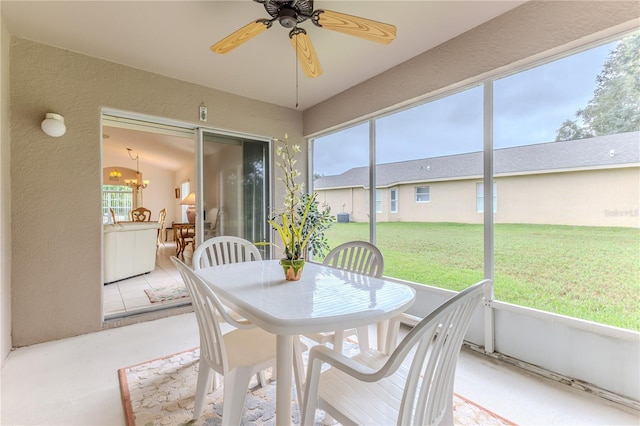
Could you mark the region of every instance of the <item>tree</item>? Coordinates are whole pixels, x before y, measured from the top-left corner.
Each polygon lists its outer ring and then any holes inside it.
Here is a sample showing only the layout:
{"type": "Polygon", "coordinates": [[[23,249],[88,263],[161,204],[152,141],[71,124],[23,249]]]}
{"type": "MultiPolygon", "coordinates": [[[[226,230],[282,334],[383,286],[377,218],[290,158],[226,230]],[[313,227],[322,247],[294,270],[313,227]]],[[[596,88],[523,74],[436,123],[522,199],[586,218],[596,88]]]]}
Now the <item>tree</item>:
{"type": "Polygon", "coordinates": [[[573,140],[585,138],[593,137],[594,135],[587,131],[584,127],[579,125],[576,121],[566,120],[558,130],[557,129],[556,141],[560,141],[573,140]]]}
{"type": "Polygon", "coordinates": [[[592,97],[585,108],[577,111],[575,120],[566,120],[557,131],[556,141],[570,140],[640,130],[640,33],[635,33],[619,42],[615,49],[610,53],[600,73],[596,78],[596,88],[592,97]]]}

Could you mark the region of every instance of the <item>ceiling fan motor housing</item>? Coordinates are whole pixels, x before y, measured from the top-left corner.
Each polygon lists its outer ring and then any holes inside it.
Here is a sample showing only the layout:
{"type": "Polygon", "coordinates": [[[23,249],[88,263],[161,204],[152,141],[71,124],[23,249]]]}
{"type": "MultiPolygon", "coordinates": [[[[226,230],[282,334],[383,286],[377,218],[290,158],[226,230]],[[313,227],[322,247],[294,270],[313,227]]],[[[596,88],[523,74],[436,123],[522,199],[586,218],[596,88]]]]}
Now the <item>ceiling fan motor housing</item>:
{"type": "Polygon", "coordinates": [[[281,25],[286,28],[292,28],[296,26],[298,22],[298,13],[293,9],[289,7],[285,6],[279,10],[278,16],[278,20],[281,25]]]}

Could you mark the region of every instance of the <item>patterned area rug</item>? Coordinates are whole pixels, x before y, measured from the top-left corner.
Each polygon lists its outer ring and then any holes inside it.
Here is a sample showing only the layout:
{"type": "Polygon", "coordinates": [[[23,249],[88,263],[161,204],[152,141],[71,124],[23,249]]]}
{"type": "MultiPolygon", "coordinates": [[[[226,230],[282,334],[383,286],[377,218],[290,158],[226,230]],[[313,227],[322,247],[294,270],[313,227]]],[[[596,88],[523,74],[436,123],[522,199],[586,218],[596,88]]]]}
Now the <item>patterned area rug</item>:
{"type": "MultiPolygon", "coordinates": [[[[207,396],[203,415],[195,421],[190,421],[193,411],[199,353],[199,348],[190,350],[118,370],[120,385],[127,426],[176,425],[220,425],[222,410],[222,385],[207,396]]],[[[247,393],[242,425],[273,425],[275,408],[275,385],[269,385],[264,388],[258,387],[255,377],[250,385],[252,389],[247,393]]],[[[456,425],[513,425],[513,423],[458,395],[454,395],[454,420],[456,425]]],[[[299,414],[297,403],[292,401],[292,424],[299,424],[299,414]]],[[[322,413],[318,411],[316,424],[321,425],[322,413]]]]}
{"type": "Polygon", "coordinates": [[[151,303],[158,303],[173,300],[185,298],[189,297],[188,291],[184,285],[174,286],[162,288],[158,288],[146,289],[144,290],[148,297],[151,303]]]}

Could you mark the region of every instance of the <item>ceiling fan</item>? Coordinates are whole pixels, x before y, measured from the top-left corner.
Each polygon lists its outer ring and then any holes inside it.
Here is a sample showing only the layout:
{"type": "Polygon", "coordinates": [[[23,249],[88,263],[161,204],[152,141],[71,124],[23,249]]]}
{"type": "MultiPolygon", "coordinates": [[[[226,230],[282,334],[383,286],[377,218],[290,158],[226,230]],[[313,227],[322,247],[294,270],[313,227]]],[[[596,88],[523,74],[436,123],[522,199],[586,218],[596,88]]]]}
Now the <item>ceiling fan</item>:
{"type": "Polygon", "coordinates": [[[227,53],[247,41],[271,27],[274,21],[278,21],[284,28],[291,28],[289,36],[302,70],[307,77],[316,77],[322,74],[322,69],[310,39],[305,30],[297,25],[309,19],[316,26],[388,45],[396,37],[396,27],[389,24],[328,10],[313,10],[313,0],[253,0],[262,4],[272,19],[258,19],[244,26],[211,46],[213,52],[222,54],[227,53]]]}

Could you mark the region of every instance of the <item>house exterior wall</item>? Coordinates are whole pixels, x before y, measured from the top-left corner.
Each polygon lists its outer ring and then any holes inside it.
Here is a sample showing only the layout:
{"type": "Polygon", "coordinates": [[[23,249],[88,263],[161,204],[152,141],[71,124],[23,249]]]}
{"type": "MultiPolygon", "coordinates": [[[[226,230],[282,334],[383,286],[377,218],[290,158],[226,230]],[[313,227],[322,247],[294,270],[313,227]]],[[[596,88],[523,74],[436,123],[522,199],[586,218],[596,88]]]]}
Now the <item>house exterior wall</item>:
{"type": "Polygon", "coordinates": [[[237,96],[14,37],[11,41],[10,63],[11,105],[11,233],[21,237],[12,241],[12,334],[14,347],[59,339],[102,329],[102,296],[101,133],[101,108],[110,108],[199,125],[198,106],[204,102],[210,112],[208,126],[267,137],[288,134],[289,141],[307,148],[301,134],[301,112],[237,96]],[[64,115],[67,132],[63,137],[50,138],[39,127],[47,111],[64,115]]]}
{"type": "Polygon", "coordinates": [[[610,169],[497,178],[498,207],[495,216],[496,223],[520,223],[589,226],[624,227],[640,227],[639,207],[640,181],[640,166],[626,168],[610,169]]]}
{"type": "Polygon", "coordinates": [[[349,188],[330,190],[314,190],[317,194],[317,200],[322,204],[326,204],[330,206],[332,215],[336,215],[342,213],[349,213],[350,217],[350,221],[357,222],[369,222],[369,212],[368,191],[360,187],[356,188],[349,188]]]}
{"type": "MultiPolygon", "coordinates": [[[[464,180],[418,183],[398,186],[399,190],[399,201],[397,219],[401,221],[420,222],[420,221],[437,222],[482,223],[484,217],[476,211],[475,185],[478,180],[466,179],[464,180]],[[415,193],[415,187],[430,186],[430,202],[416,202],[415,193]]],[[[389,204],[383,202],[383,209],[389,210],[389,204]]],[[[390,192],[385,189],[385,193],[390,192]]]]}
{"type": "MultiPolygon", "coordinates": [[[[494,215],[494,223],[517,223],[585,226],[640,227],[639,205],[640,183],[640,166],[622,168],[499,177],[495,178],[497,189],[497,210],[494,215]]],[[[446,222],[483,224],[483,214],[477,212],[476,185],[483,181],[479,178],[445,181],[404,184],[382,189],[382,212],[375,215],[378,222],[394,221],[417,222],[446,222]],[[415,202],[415,187],[430,186],[430,202],[415,202]],[[390,190],[398,188],[398,213],[390,213],[390,190]]],[[[349,212],[354,223],[368,221],[368,192],[362,188],[318,190],[319,199],[331,206],[332,213],[349,212]]]]}

